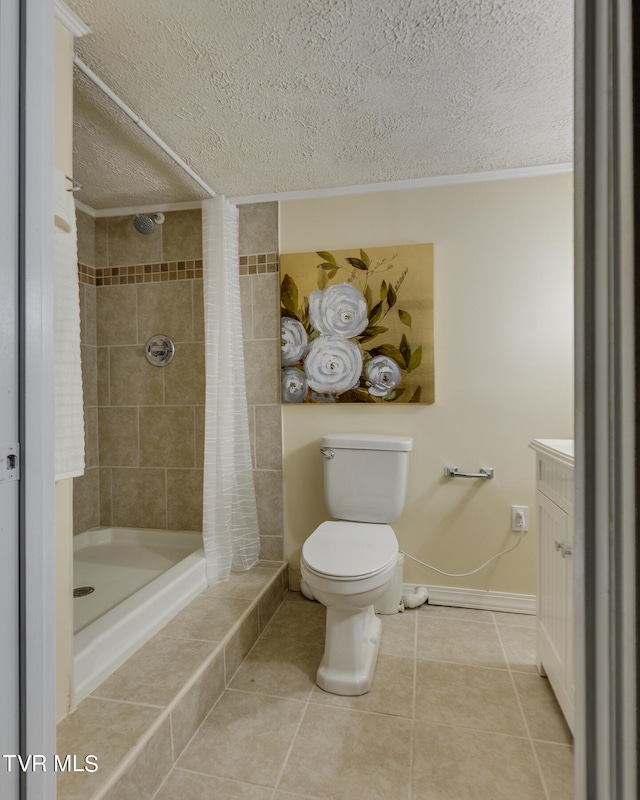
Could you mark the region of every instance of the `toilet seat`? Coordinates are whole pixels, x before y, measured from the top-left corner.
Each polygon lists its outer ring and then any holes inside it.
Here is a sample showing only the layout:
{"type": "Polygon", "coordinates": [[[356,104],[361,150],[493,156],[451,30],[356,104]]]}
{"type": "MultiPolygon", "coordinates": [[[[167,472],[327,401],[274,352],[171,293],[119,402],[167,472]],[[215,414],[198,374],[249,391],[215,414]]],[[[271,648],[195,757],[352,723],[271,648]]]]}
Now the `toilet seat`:
{"type": "Polygon", "coordinates": [[[398,555],[398,543],[392,528],[385,524],[339,521],[328,521],[321,524],[304,543],[302,550],[302,558],[307,569],[319,577],[328,578],[334,581],[350,581],[372,577],[387,570],[391,564],[395,565],[398,555]]]}

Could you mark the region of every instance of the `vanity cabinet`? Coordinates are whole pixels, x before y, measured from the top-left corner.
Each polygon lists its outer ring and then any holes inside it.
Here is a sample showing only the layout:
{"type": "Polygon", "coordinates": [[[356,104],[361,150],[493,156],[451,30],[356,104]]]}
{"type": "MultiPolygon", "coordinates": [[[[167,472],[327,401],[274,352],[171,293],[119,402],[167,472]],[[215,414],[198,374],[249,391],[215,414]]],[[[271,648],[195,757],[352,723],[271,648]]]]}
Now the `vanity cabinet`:
{"type": "Polygon", "coordinates": [[[574,459],[573,440],[535,439],[530,445],[536,452],[536,495],[538,540],[537,599],[537,666],[541,674],[547,676],[569,726],[573,730],[575,707],[574,665],[573,548],[574,506],[574,459]]]}

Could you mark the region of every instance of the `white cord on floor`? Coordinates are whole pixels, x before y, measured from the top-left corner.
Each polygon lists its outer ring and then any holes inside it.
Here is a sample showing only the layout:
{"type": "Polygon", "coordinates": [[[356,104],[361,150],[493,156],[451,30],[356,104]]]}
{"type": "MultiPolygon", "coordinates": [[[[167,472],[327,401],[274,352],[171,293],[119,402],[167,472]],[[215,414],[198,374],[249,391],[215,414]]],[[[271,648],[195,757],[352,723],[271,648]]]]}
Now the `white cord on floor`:
{"type": "Polygon", "coordinates": [[[420,564],[443,575],[450,577],[464,577],[469,576],[478,572],[500,557],[515,550],[520,544],[523,538],[525,532],[520,530],[520,536],[517,542],[509,548],[491,557],[487,561],[477,568],[468,572],[462,573],[451,573],[441,570],[414,557],[403,551],[401,551],[404,555],[415,562],[420,564]]]}

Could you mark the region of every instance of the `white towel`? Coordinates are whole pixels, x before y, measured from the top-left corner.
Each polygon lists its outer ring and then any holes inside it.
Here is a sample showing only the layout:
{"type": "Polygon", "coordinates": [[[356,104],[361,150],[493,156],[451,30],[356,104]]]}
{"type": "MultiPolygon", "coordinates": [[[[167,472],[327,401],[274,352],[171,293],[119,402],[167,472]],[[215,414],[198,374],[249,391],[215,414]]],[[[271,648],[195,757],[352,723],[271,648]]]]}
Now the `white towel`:
{"type": "Polygon", "coordinates": [[[66,190],[66,179],[63,172],[55,169],[54,180],[54,309],[53,313],[54,335],[54,394],[55,480],[83,475],[85,466],[84,423],[80,338],[80,307],[77,262],[77,236],[74,200],[72,194],[66,190]]]}

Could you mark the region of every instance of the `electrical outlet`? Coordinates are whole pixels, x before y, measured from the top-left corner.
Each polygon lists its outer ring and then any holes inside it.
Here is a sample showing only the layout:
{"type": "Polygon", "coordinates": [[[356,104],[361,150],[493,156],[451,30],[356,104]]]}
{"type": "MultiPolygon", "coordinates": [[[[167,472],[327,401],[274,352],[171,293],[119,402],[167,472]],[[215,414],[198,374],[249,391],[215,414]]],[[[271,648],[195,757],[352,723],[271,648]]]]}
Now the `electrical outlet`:
{"type": "Polygon", "coordinates": [[[511,530],[515,532],[526,532],[529,528],[529,507],[521,505],[511,505],[511,530]]]}

